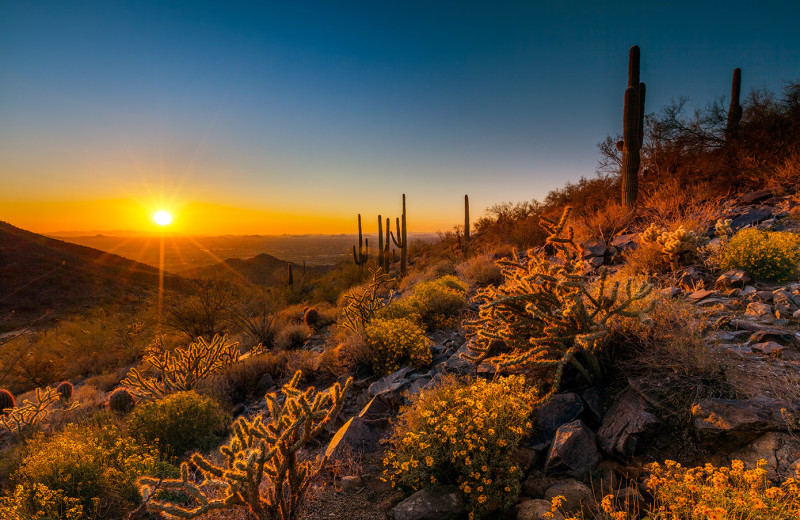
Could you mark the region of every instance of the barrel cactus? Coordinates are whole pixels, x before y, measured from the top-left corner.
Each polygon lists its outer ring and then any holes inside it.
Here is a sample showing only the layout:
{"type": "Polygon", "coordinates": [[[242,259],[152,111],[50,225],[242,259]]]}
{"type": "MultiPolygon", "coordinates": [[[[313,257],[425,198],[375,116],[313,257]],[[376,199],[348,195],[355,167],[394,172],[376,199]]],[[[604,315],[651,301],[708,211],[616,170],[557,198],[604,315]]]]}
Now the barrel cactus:
{"type": "Polygon", "coordinates": [[[57,386],[56,389],[61,396],[61,400],[67,401],[71,399],[73,394],[74,388],[72,384],[66,381],[64,381],[57,386]]]}
{"type": "Polygon", "coordinates": [[[318,311],[314,307],[310,307],[305,311],[304,316],[304,321],[307,326],[315,331],[319,327],[320,321],[320,316],[318,311]]]}
{"type": "Polygon", "coordinates": [[[0,415],[4,414],[4,410],[15,408],[16,404],[14,396],[8,390],[4,389],[0,389],[0,415]]]}
{"type": "Polygon", "coordinates": [[[112,411],[122,414],[128,413],[134,406],[135,402],[134,398],[130,392],[126,389],[121,387],[113,391],[109,398],[109,406],[112,411]]]}

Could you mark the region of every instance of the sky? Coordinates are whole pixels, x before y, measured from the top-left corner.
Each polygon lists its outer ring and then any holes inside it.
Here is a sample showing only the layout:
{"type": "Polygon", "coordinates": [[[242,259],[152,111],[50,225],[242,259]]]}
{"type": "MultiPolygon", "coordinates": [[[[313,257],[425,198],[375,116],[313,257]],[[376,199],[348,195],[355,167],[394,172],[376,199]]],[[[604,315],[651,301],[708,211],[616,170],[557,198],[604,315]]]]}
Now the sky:
{"type": "Polygon", "coordinates": [[[594,176],[600,140],[621,132],[628,48],[641,46],[641,80],[647,84],[646,112],[654,112],[681,95],[701,106],[716,97],[729,95],[732,70],[741,66],[743,91],[761,87],[779,91],[787,80],[800,80],[800,2],[546,2],[394,1],[366,2],[42,1],[0,0],[0,220],[37,232],[131,230],[153,232],[152,214],[161,208],[173,213],[172,231],[189,234],[354,233],[359,212],[369,233],[378,214],[399,217],[402,193],[407,195],[409,232],[446,230],[463,221],[463,195],[469,193],[473,220],[496,202],[539,199],[566,182],[594,176]]]}

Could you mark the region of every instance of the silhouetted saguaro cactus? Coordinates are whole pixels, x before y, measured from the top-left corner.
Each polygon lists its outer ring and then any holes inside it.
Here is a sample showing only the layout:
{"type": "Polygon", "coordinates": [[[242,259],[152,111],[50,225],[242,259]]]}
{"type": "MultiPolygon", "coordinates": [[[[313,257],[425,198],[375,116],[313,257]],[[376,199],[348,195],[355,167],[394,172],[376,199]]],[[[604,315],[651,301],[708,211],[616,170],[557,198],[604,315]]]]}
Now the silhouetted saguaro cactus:
{"type": "Polygon", "coordinates": [[[645,93],[645,85],[639,81],[640,73],[640,50],[638,46],[632,46],[629,52],[628,86],[625,91],[623,121],[622,170],[622,201],[624,205],[631,206],[635,204],[638,193],[638,173],[640,165],[640,151],[643,141],[643,128],[645,93]]]}
{"type": "Polygon", "coordinates": [[[392,233],[392,240],[397,248],[401,249],[400,262],[400,272],[401,276],[405,276],[407,268],[407,258],[408,244],[407,235],[406,212],[406,198],[404,193],[402,196],[402,228],[401,226],[401,218],[396,218],[397,232],[397,238],[392,233]]]}
{"type": "Polygon", "coordinates": [[[361,267],[362,273],[365,264],[368,259],[368,239],[364,242],[362,234],[361,216],[362,215],[358,214],[358,235],[359,239],[358,254],[356,251],[356,245],[353,246],[353,255],[355,264],[361,267]]]}
{"type": "Polygon", "coordinates": [[[383,273],[388,273],[391,260],[391,255],[392,251],[390,250],[391,244],[390,240],[391,228],[391,222],[389,217],[387,217],[385,223],[385,232],[386,240],[383,253],[383,265],[381,266],[383,273]]]}
{"type": "MultiPolygon", "coordinates": [[[[385,262],[383,233],[383,222],[382,217],[379,213],[378,218],[378,245],[377,262],[377,266],[383,270],[385,262]]],[[[387,245],[389,240],[387,235],[387,245]]]]}
{"type": "Polygon", "coordinates": [[[293,274],[291,262],[287,264],[288,268],[288,285],[293,288],[293,274]]]}
{"type": "Polygon", "coordinates": [[[468,254],[470,238],[470,230],[469,207],[469,200],[468,195],[465,194],[464,200],[465,208],[464,233],[464,244],[463,251],[465,256],[468,254]]]}
{"type": "Polygon", "coordinates": [[[730,139],[736,136],[743,111],[740,103],[741,77],[741,68],[736,68],[733,72],[730,107],[729,108],[726,127],[726,138],[730,139]]]}

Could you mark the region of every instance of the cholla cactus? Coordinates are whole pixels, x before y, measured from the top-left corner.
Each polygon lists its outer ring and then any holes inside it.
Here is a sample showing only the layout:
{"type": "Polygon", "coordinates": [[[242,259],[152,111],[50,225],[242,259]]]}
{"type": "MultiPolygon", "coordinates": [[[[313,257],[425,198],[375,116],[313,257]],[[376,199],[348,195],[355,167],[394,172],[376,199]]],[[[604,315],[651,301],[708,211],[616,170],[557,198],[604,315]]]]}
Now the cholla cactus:
{"type": "MultiPolygon", "coordinates": [[[[343,318],[342,325],[347,328],[355,332],[362,331],[367,323],[374,317],[376,312],[388,304],[378,294],[379,289],[384,285],[394,282],[394,279],[390,278],[388,274],[383,273],[381,269],[375,270],[369,269],[371,276],[371,280],[366,288],[362,290],[352,290],[343,297],[349,302],[343,311],[343,318]]],[[[388,298],[391,300],[392,293],[388,298]]]]}
{"type": "Polygon", "coordinates": [[[688,254],[696,250],[703,240],[692,230],[686,230],[682,225],[678,229],[672,232],[663,232],[657,241],[665,258],[673,270],[677,269],[688,254]]]}
{"type": "Polygon", "coordinates": [[[175,392],[192,390],[197,382],[214,372],[239,360],[238,342],[229,343],[226,336],[216,336],[209,342],[201,338],[184,349],[178,348],[172,351],[166,349],[159,338],[149,348],[144,360],[160,372],[160,380],[145,377],[136,369],[131,369],[128,376],[120,382],[129,387],[134,395],[147,399],[160,398],[175,392]]]}
{"type": "Polygon", "coordinates": [[[651,223],[649,227],[643,232],[639,235],[643,242],[648,243],[657,243],[658,239],[664,231],[656,226],[654,223],[651,223]]]}
{"type": "Polygon", "coordinates": [[[724,219],[726,220],[718,219],[715,225],[715,232],[716,236],[721,237],[729,237],[733,235],[733,231],[731,227],[731,219],[724,219]]]}
{"type": "Polygon", "coordinates": [[[608,284],[605,271],[592,289],[583,271],[582,251],[574,241],[572,229],[565,226],[570,212],[568,207],[557,224],[544,219],[542,226],[551,234],[546,241],[555,248],[558,258],[552,261],[540,253],[523,260],[514,252],[514,259],[499,261],[506,281],[498,287],[489,286],[479,291],[475,299],[482,302],[478,319],[465,323],[473,338],[472,348],[478,355],[466,357],[480,363],[491,355],[500,354],[491,360],[499,372],[523,369],[544,369],[550,390],[541,397],[545,400],[560,384],[564,368],[569,365],[577,369],[587,381],[595,381],[603,375],[597,356],[609,335],[608,321],[614,316],[638,316],[647,310],[635,311],[630,309],[634,303],[645,298],[651,290],[651,286],[643,285],[634,289],[630,280],[620,292],[620,283],[608,284]]]}
{"type": "Polygon", "coordinates": [[[320,434],[325,426],[335,418],[342,406],[344,395],[353,379],[348,379],[343,388],[337,383],[325,393],[316,393],[313,386],[303,391],[296,388],[302,374],[298,371],[282,389],[286,399],[281,405],[277,393],[266,394],[269,416],[259,416],[252,420],[241,417],[233,424],[234,435],[228,443],[219,449],[226,460],[224,465],[217,465],[195,452],[191,459],[203,475],[204,484],[200,485],[190,481],[188,463],[181,464],[181,479],[157,479],[143,476],[136,482],[149,511],[160,512],[183,518],[194,518],[208,511],[245,504],[259,520],[292,520],[297,518],[300,503],[311,478],[325,462],[325,458],[314,461],[298,462],[297,452],[312,438],[320,434]],[[154,493],[160,481],[160,489],[184,491],[194,500],[195,504],[183,505],[160,500],[154,493]],[[224,497],[215,496],[211,489],[224,489],[224,497]],[[261,484],[266,477],[267,485],[261,484]]]}
{"type": "Polygon", "coordinates": [[[61,399],[61,394],[55,389],[51,387],[44,388],[46,389],[36,388],[36,401],[24,400],[22,404],[14,408],[6,410],[7,415],[0,415],[0,425],[11,433],[23,436],[34,430],[37,425],[46,418],[51,411],[68,411],[77,407],[78,403],[74,402],[58,410],[50,410],[53,404],[61,399]]]}

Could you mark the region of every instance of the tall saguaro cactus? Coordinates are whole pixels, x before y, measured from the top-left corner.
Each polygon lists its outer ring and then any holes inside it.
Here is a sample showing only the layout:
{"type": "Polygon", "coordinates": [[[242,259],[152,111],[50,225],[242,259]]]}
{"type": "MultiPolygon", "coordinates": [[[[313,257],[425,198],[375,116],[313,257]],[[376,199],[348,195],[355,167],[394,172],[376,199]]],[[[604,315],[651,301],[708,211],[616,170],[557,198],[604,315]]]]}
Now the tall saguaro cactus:
{"type": "Polygon", "coordinates": [[[733,72],[731,95],[731,99],[728,114],[726,128],[726,138],[730,139],[735,137],[738,131],[739,125],[743,112],[740,103],[741,77],[741,68],[736,68],[733,72]]]}
{"type": "MultiPolygon", "coordinates": [[[[378,243],[377,264],[378,268],[383,269],[384,267],[384,258],[385,260],[384,251],[383,228],[383,222],[382,217],[379,213],[378,218],[378,243]]],[[[387,235],[387,245],[389,241],[389,237],[387,235]]]]}
{"type": "Polygon", "coordinates": [[[356,251],[356,247],[357,246],[353,245],[353,255],[355,264],[361,267],[362,272],[366,263],[368,259],[368,239],[364,242],[362,234],[361,216],[362,215],[358,214],[358,235],[359,239],[358,252],[356,251]]]}
{"type": "Polygon", "coordinates": [[[401,218],[396,218],[397,230],[397,236],[392,235],[392,240],[397,248],[401,249],[400,264],[400,272],[401,276],[405,276],[407,268],[408,241],[407,237],[406,210],[406,198],[404,193],[402,196],[402,228],[401,226],[401,218]]]}
{"type": "Polygon", "coordinates": [[[632,46],[629,53],[628,85],[625,92],[624,102],[623,123],[622,170],[622,201],[624,205],[631,206],[635,204],[638,193],[638,173],[640,165],[640,152],[643,141],[645,90],[645,84],[640,82],[640,50],[638,46],[632,46]]]}
{"type": "Polygon", "coordinates": [[[464,246],[463,251],[465,256],[469,255],[468,254],[470,238],[470,230],[469,207],[469,200],[468,195],[465,194],[464,200],[465,208],[464,233],[464,246]]]}
{"type": "Polygon", "coordinates": [[[391,245],[390,241],[391,229],[391,222],[388,216],[385,223],[385,232],[386,240],[383,253],[383,266],[382,264],[383,273],[389,273],[389,269],[391,260],[390,249],[391,245]]]}

